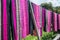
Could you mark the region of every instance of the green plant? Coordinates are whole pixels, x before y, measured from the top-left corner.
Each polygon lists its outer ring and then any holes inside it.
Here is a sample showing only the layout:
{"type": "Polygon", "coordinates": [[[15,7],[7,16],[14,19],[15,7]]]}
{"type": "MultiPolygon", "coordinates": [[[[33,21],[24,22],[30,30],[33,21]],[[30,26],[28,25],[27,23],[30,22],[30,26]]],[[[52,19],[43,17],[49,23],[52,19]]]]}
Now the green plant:
{"type": "MultiPolygon", "coordinates": [[[[46,32],[42,31],[43,33],[41,39],[42,40],[53,40],[53,39],[56,35],[56,33],[52,32],[46,32]]],[[[35,36],[28,35],[24,40],[37,40],[39,39],[35,36]]]]}
{"type": "Polygon", "coordinates": [[[53,40],[53,38],[57,35],[53,32],[44,32],[43,30],[43,34],[41,40],[53,40]]]}

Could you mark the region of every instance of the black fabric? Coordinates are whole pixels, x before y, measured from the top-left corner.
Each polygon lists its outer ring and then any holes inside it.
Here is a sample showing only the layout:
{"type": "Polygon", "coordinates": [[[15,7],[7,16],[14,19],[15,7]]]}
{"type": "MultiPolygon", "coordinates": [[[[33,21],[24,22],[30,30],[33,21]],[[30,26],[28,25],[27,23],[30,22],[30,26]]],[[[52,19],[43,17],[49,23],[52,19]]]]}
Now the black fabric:
{"type": "Polygon", "coordinates": [[[11,6],[12,8],[11,4],[12,6],[11,0],[7,0],[7,10],[8,22],[8,31],[7,29],[8,33],[8,40],[11,40],[12,37],[12,40],[14,40],[14,31],[12,30],[14,30],[13,26],[12,15],[12,10],[11,6]]]}
{"type": "Polygon", "coordinates": [[[10,31],[11,31],[10,27],[11,29],[10,22],[11,19],[10,18],[11,14],[10,9],[10,0],[7,0],[7,10],[8,22],[8,31],[7,29],[8,33],[8,40],[11,40],[10,31]]]}
{"type": "Polygon", "coordinates": [[[13,20],[12,9],[12,0],[11,1],[11,5],[10,3],[11,7],[10,5],[11,9],[11,30],[12,36],[12,40],[14,40],[14,35],[15,37],[14,31],[15,33],[14,28],[13,20]]]}
{"type": "Polygon", "coordinates": [[[44,17],[44,31],[46,31],[46,12],[45,10],[44,17]]]}
{"type": "Polygon", "coordinates": [[[3,40],[3,0],[1,0],[1,40],[3,40]]]}
{"type": "MultiPolygon", "coordinates": [[[[33,20],[31,14],[31,12],[30,3],[28,9],[29,7],[29,30],[31,35],[33,35],[33,30],[35,29],[34,26],[33,20]]],[[[29,3],[29,2],[28,1],[28,3],[29,3]]]]}

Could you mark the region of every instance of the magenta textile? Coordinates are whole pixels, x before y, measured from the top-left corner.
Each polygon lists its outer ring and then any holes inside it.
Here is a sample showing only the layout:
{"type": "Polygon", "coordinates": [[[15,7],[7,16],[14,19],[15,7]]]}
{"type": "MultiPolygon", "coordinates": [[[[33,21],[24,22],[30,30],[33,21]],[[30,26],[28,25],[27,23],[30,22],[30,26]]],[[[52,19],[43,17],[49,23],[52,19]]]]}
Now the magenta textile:
{"type": "Polygon", "coordinates": [[[16,20],[17,22],[16,17],[16,8],[15,4],[16,6],[15,1],[16,0],[12,0],[12,12],[13,18],[13,22],[14,34],[14,40],[17,40],[17,23],[16,20]]]}
{"type": "Polygon", "coordinates": [[[40,6],[33,4],[34,14],[36,22],[36,26],[38,30],[39,34],[39,36],[42,36],[42,9],[41,11],[42,8],[40,6]]]}
{"type": "Polygon", "coordinates": [[[29,33],[29,20],[28,13],[29,15],[28,10],[28,1],[26,0],[20,0],[20,27],[22,27],[22,38],[25,38],[29,33]]]}
{"type": "Polygon", "coordinates": [[[51,11],[47,10],[46,11],[46,23],[47,21],[46,26],[46,31],[49,32],[51,31],[51,11]]]}
{"type": "Polygon", "coordinates": [[[7,9],[6,11],[7,7],[6,2],[7,4],[6,0],[3,0],[3,40],[8,40],[8,32],[7,31],[8,27],[7,24],[8,26],[7,19],[7,9]]]}
{"type": "Polygon", "coordinates": [[[57,31],[57,13],[54,12],[54,31],[57,31]]]}

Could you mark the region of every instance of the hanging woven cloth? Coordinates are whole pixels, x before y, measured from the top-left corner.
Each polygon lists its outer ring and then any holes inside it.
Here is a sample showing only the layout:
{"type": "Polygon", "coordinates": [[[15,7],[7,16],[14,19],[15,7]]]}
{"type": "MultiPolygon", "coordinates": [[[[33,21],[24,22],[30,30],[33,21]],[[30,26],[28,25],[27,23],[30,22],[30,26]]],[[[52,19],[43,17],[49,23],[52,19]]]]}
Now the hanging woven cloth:
{"type": "Polygon", "coordinates": [[[13,25],[11,26],[13,26],[13,30],[14,40],[17,40],[17,22],[16,18],[17,20],[16,15],[16,5],[15,0],[11,0],[11,4],[12,8],[11,6],[12,10],[12,21],[13,25]]]}
{"type": "Polygon", "coordinates": [[[42,25],[43,29],[46,24],[45,21],[45,15],[46,11],[45,8],[42,8],[42,25]]]}
{"type": "Polygon", "coordinates": [[[60,14],[58,14],[58,30],[60,30],[60,14]]]}
{"type": "Polygon", "coordinates": [[[53,23],[54,21],[54,31],[57,31],[57,13],[54,12],[53,16],[54,16],[53,20],[54,19],[53,23]]]}
{"type": "Polygon", "coordinates": [[[7,2],[7,16],[8,28],[8,40],[11,40],[11,36],[12,38],[11,33],[11,26],[12,28],[11,23],[12,23],[11,20],[11,0],[6,0],[7,2]]]}
{"type": "Polygon", "coordinates": [[[36,23],[36,27],[38,31],[39,36],[42,36],[42,7],[41,7],[37,5],[33,4],[33,6],[34,16],[36,23]]]}
{"type": "Polygon", "coordinates": [[[2,7],[2,40],[8,40],[8,28],[7,17],[7,4],[6,6],[7,1],[6,0],[2,0],[2,4],[3,2],[2,7]]]}
{"type": "Polygon", "coordinates": [[[29,19],[28,14],[29,16],[28,11],[28,0],[20,0],[20,27],[22,27],[22,38],[25,38],[29,33],[29,19]]]}
{"type": "Polygon", "coordinates": [[[51,11],[47,10],[46,11],[46,31],[49,32],[51,31],[51,11]]]}

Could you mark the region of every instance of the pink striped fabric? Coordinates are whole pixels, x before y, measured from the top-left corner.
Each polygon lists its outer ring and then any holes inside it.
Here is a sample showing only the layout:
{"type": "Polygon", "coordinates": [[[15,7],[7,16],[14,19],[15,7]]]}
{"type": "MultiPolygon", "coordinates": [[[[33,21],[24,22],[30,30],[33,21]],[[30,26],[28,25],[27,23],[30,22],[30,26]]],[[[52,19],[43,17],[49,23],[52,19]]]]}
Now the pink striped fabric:
{"type": "Polygon", "coordinates": [[[58,28],[60,31],[60,14],[58,14],[58,28]]]}
{"type": "Polygon", "coordinates": [[[26,0],[20,0],[20,27],[22,27],[22,38],[25,38],[29,33],[29,23],[28,10],[28,1],[26,0]]]}
{"type": "Polygon", "coordinates": [[[51,31],[51,11],[46,10],[46,23],[47,21],[46,26],[46,31],[49,32],[51,31]]]}
{"type": "Polygon", "coordinates": [[[42,36],[42,8],[40,6],[33,4],[34,14],[36,22],[36,26],[39,33],[39,36],[42,36]]]}
{"type": "Polygon", "coordinates": [[[5,9],[7,9],[6,5],[7,7],[6,2],[7,4],[6,0],[1,1],[3,2],[3,40],[8,40],[8,35],[7,31],[8,27],[7,24],[8,26],[7,19],[7,10],[5,9]]]}
{"type": "Polygon", "coordinates": [[[54,31],[57,31],[57,13],[54,12],[54,31]]]}
{"type": "Polygon", "coordinates": [[[16,11],[15,0],[12,0],[12,10],[13,22],[14,34],[14,40],[17,40],[17,23],[16,20],[17,22],[16,17],[16,11]]]}

